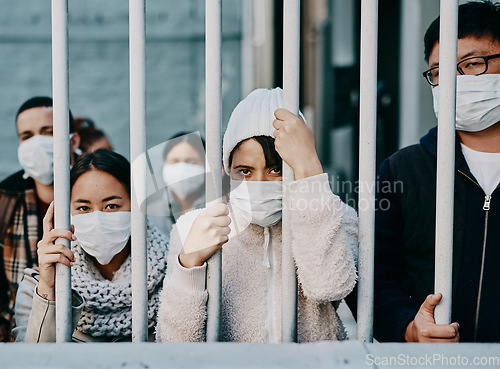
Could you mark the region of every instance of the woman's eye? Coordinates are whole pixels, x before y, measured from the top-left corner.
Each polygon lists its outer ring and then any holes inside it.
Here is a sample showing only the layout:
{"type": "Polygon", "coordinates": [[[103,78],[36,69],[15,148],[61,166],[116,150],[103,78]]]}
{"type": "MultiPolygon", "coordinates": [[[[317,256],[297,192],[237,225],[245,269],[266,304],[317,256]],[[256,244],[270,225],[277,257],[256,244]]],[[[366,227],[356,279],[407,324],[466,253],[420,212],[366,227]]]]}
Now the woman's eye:
{"type": "Polygon", "coordinates": [[[115,204],[108,204],[105,209],[114,210],[119,208],[119,205],[115,204]]]}
{"type": "Polygon", "coordinates": [[[238,173],[243,175],[245,176],[250,174],[250,170],[246,169],[242,169],[238,171],[238,173]]]}
{"type": "Polygon", "coordinates": [[[281,174],[281,170],[278,168],[272,168],[270,172],[270,173],[275,174],[281,174]]]}
{"type": "Polygon", "coordinates": [[[77,208],[78,211],[85,212],[89,211],[91,209],[87,206],[81,206],[77,208]]]}

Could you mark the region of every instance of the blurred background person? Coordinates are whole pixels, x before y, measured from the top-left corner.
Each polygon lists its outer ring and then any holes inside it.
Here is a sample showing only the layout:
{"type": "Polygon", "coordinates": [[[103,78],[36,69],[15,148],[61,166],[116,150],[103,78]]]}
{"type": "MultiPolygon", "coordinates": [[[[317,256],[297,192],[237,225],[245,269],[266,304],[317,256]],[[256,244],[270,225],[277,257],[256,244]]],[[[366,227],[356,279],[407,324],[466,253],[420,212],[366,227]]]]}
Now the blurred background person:
{"type": "Polygon", "coordinates": [[[198,133],[181,132],[171,137],[163,150],[162,180],[166,187],[152,196],[148,200],[148,208],[149,218],[154,222],[155,226],[163,232],[168,234],[172,226],[182,214],[195,209],[203,208],[205,204],[205,143],[198,133]]]}
{"type": "Polygon", "coordinates": [[[104,132],[104,131],[96,127],[94,122],[92,119],[84,117],[76,117],[75,120],[75,126],[76,130],[79,134],[81,139],[79,149],[81,150],[81,154],[92,152],[100,148],[108,149],[109,150],[113,150],[113,147],[109,139],[104,132]]]}

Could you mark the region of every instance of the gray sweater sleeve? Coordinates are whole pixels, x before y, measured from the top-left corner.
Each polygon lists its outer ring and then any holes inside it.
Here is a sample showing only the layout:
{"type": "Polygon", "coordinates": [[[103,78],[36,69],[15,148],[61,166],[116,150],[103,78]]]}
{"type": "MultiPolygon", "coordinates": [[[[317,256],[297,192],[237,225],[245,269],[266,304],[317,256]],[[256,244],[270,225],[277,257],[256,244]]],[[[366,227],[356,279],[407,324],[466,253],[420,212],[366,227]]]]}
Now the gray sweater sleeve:
{"type": "MultiPolygon", "coordinates": [[[[205,340],[206,304],[209,297],[205,287],[206,271],[206,262],[203,266],[188,269],[181,266],[178,259],[182,244],[181,238],[177,227],[190,220],[181,217],[178,223],[172,228],[167,265],[167,271],[160,297],[160,303],[156,333],[156,339],[160,342],[201,342],[205,340]]],[[[190,225],[183,224],[188,229],[190,225]]]]}
{"type": "Polygon", "coordinates": [[[354,287],[356,282],[356,267],[358,236],[357,230],[358,222],[356,212],[341,201],[339,197],[332,193],[329,186],[327,173],[292,182],[286,189],[289,193],[291,201],[291,213],[292,251],[297,266],[298,280],[302,287],[304,294],[308,299],[321,303],[339,300],[348,295],[354,287]]]}
{"type": "MultiPolygon", "coordinates": [[[[16,327],[12,331],[17,342],[55,342],[56,338],[55,317],[55,301],[50,301],[40,297],[36,291],[38,283],[38,273],[32,269],[26,269],[16,297],[15,313],[16,327]]],[[[73,290],[72,293],[72,310],[73,328],[75,327],[85,303],[82,296],[73,290]]]]}

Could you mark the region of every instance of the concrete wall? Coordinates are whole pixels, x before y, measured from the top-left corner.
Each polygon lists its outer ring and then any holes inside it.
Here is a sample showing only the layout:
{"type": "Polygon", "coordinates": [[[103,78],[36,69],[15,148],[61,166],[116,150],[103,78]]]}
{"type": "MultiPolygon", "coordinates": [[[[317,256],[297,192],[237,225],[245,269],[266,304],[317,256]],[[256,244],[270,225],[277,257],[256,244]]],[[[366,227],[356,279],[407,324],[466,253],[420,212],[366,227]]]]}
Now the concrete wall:
{"type": "MultiPolygon", "coordinates": [[[[151,147],[161,143],[180,130],[199,130],[204,133],[204,0],[147,0],[147,7],[147,146],[151,147]]],[[[90,116],[110,137],[117,151],[128,157],[129,153],[129,89],[128,50],[128,0],[87,1],[69,0],[70,50],[70,106],[74,116],[90,116]]],[[[0,0],[0,110],[0,179],[18,169],[17,154],[17,136],[15,128],[15,114],[20,105],[32,95],[52,95],[51,66],[51,16],[50,1],[30,0],[0,0]]],[[[230,113],[241,97],[241,38],[242,0],[224,0],[223,5],[223,122],[227,123],[230,113]]]]}

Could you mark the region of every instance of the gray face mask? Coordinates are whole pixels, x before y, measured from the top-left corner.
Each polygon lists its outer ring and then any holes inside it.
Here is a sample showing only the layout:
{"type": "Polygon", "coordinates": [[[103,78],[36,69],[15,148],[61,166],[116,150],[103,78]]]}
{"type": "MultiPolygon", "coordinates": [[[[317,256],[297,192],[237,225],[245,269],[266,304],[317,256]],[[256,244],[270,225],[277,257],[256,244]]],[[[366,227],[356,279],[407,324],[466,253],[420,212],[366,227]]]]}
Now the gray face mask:
{"type": "Polygon", "coordinates": [[[240,211],[245,219],[250,223],[264,227],[268,227],[277,224],[282,216],[282,181],[241,181],[231,180],[231,184],[230,203],[240,211]]]}
{"type": "MultiPolygon", "coordinates": [[[[457,77],[456,116],[456,129],[461,131],[476,132],[486,129],[500,121],[500,74],[485,74],[477,76],[463,75],[457,77]]],[[[439,85],[432,89],[434,105],[434,110],[437,118],[439,109],[439,85]]]]}

